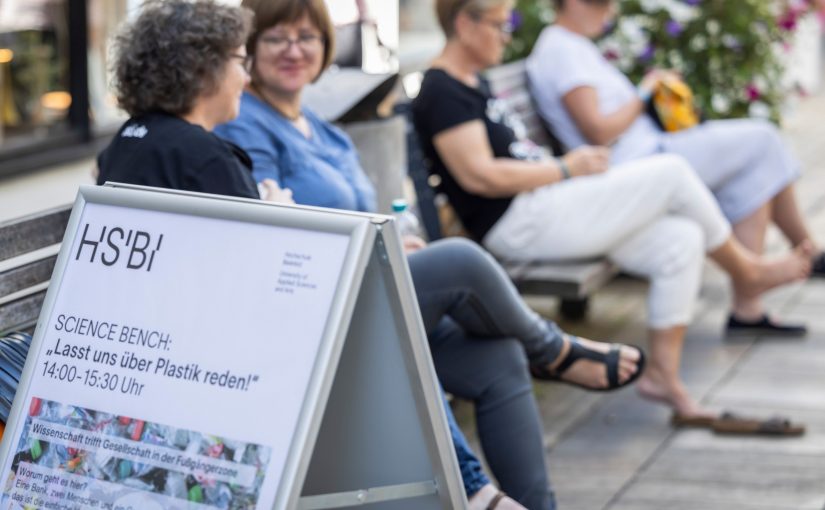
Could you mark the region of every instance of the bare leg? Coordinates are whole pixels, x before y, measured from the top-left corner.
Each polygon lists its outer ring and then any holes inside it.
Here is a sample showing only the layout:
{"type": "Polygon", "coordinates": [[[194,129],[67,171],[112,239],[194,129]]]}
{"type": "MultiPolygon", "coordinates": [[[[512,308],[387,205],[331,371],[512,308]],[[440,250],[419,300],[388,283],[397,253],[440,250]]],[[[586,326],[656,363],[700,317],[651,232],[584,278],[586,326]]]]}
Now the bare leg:
{"type": "Polygon", "coordinates": [[[649,331],[649,337],[648,362],[644,373],[636,384],[637,390],[643,398],[660,402],[672,407],[674,412],[684,417],[716,417],[715,413],[706,410],[694,399],[690,396],[681,379],[679,373],[683,343],[686,326],[678,326],[672,328],[649,331]]]}
{"type": "Polygon", "coordinates": [[[808,229],[805,221],[798,206],[793,185],[790,184],[773,198],[772,202],[773,204],[771,218],[780,230],[791,243],[794,247],[806,241],[813,243],[817,252],[819,251],[808,229]]]}
{"type": "MultiPolygon", "coordinates": [[[[751,252],[734,237],[730,237],[727,241],[708,255],[732,277],[735,296],[737,304],[743,303],[758,306],[753,313],[762,314],[759,296],[766,291],[777,286],[806,277],[810,268],[810,261],[811,253],[810,243],[806,241],[784,256],[773,259],[766,259],[751,252]]],[[[740,316],[736,307],[735,312],[740,319],[752,317],[744,311],[740,316]]]]}
{"type": "MultiPolygon", "coordinates": [[[[744,247],[754,254],[761,255],[763,251],[765,234],[771,217],[771,206],[769,202],[749,216],[733,226],[734,235],[744,247]]],[[[759,294],[750,294],[737,287],[734,282],[733,303],[733,314],[737,317],[744,320],[758,319],[764,312],[763,305],[759,294]]]]}

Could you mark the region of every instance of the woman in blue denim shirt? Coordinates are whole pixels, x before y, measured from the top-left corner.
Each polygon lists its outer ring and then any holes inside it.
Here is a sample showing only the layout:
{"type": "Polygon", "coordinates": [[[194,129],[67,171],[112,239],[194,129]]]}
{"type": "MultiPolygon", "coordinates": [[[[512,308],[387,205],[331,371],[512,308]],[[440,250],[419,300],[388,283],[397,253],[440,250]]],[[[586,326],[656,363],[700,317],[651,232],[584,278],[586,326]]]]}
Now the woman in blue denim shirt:
{"type": "MultiPolygon", "coordinates": [[[[641,372],[642,354],[637,348],[610,345],[567,336],[553,323],[544,321],[524,304],[504,272],[488,254],[470,241],[455,239],[438,242],[424,248],[421,240],[408,238],[409,264],[439,380],[448,392],[474,401],[479,435],[488,462],[502,488],[524,507],[544,510],[556,508],[544,460],[541,424],[527,368],[540,378],[564,380],[590,389],[610,389],[630,383],[641,372]]],[[[281,187],[291,189],[296,203],[361,211],[376,210],[375,190],[361,169],[356,151],[348,137],[301,105],[301,89],[316,79],[332,58],[333,31],[322,0],[245,0],[242,4],[256,12],[256,25],[246,47],[253,59],[252,84],[243,95],[239,118],[218,128],[216,132],[241,146],[252,158],[255,179],[274,179],[281,187]]],[[[513,500],[499,496],[484,475],[456,427],[451,422],[471,508],[520,508],[513,500]]]]}

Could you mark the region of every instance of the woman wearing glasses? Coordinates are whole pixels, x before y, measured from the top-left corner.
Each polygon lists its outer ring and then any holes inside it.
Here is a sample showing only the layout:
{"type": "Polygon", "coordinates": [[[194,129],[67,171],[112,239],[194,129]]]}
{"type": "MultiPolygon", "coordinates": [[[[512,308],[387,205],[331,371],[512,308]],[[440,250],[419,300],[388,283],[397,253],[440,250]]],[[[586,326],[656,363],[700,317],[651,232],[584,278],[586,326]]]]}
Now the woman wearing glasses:
{"type": "Polygon", "coordinates": [[[251,163],[247,155],[236,146],[217,137],[211,132],[216,125],[232,119],[238,114],[241,93],[249,80],[245,38],[251,26],[252,17],[249,11],[205,1],[192,2],[175,0],[146,2],[138,18],[119,33],[115,41],[114,87],[119,105],[131,115],[98,158],[98,184],[111,181],[252,198],[263,198],[275,201],[289,201],[289,193],[281,191],[272,180],[263,181],[259,189],[250,173],[251,163]]]}
{"type": "MultiPolygon", "coordinates": [[[[549,510],[555,507],[544,460],[543,431],[533,394],[528,366],[540,377],[558,379],[592,389],[610,389],[630,383],[641,370],[641,352],[635,348],[571,338],[530,310],[519,297],[506,275],[488,254],[467,240],[449,240],[422,247],[424,241],[408,239],[408,248],[420,248],[408,256],[411,273],[439,379],[445,389],[476,404],[477,425],[487,461],[503,489],[514,499],[531,509],[549,510]]],[[[302,89],[317,78],[332,58],[333,32],[323,0],[244,0],[243,4],[256,12],[256,25],[246,47],[253,59],[252,81],[243,97],[239,118],[216,131],[243,147],[254,160],[254,176],[259,180],[271,178],[292,191],[297,203],[361,211],[375,211],[375,191],[362,169],[352,143],[340,130],[325,122],[301,104],[302,89]]],[[[471,457],[461,456],[465,448],[458,447],[470,508],[518,508],[512,499],[499,497],[471,457]]]]}
{"type": "Polygon", "coordinates": [[[748,295],[758,295],[772,287],[804,277],[809,269],[810,248],[806,245],[779,259],[768,261],[748,251],[732,237],[730,228],[714,199],[683,158],[661,154],[608,170],[609,150],[603,147],[581,147],[558,159],[550,158],[544,149],[516,136],[518,126],[491,93],[478,73],[500,62],[508,40],[512,0],[435,0],[439,21],[448,41],[424,77],[419,95],[412,104],[413,120],[432,170],[441,177],[441,187],[472,236],[500,258],[529,260],[607,257],[624,270],[650,279],[648,302],[649,352],[647,368],[636,387],[643,397],[672,407],[676,424],[708,425],[718,416],[691,398],[679,376],[681,348],[699,286],[705,253],[730,274],[737,289],[748,295]]]}
{"type": "MultiPolygon", "coordinates": [[[[122,106],[133,115],[99,157],[100,184],[108,180],[167,188],[252,198],[258,198],[258,191],[250,174],[251,161],[242,149],[214,136],[211,131],[215,124],[228,121],[237,115],[241,91],[248,80],[248,63],[244,44],[251,25],[251,13],[247,10],[218,4],[210,0],[161,0],[145,3],[140,15],[119,33],[115,46],[116,93],[122,106]]],[[[447,406],[450,429],[465,480],[475,493],[496,502],[498,510],[516,510],[521,507],[495,490],[458,429],[447,406]]],[[[288,192],[284,193],[271,181],[262,180],[267,186],[264,190],[275,201],[289,201],[288,192]]],[[[495,354],[502,356],[516,351],[519,347],[502,342],[495,354]]],[[[320,43],[318,38],[298,37],[298,44],[305,49],[320,43]]],[[[286,47],[296,44],[294,38],[286,47]]]]}

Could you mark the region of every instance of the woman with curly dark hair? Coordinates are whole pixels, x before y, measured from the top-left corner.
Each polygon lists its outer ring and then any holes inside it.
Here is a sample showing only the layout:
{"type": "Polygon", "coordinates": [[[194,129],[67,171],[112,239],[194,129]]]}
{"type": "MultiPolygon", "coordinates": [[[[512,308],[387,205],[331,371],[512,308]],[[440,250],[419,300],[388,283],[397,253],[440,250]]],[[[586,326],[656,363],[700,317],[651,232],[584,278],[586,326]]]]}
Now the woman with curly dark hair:
{"type": "Polygon", "coordinates": [[[215,136],[211,131],[216,125],[233,119],[238,114],[241,94],[249,79],[249,60],[246,54],[245,42],[251,27],[253,15],[248,9],[220,4],[210,0],[150,0],[144,4],[140,15],[120,31],[114,43],[113,85],[119,104],[132,116],[120,129],[110,144],[98,157],[98,184],[111,181],[253,198],[263,197],[268,200],[291,201],[289,193],[281,191],[273,181],[263,182],[260,192],[251,175],[251,160],[240,148],[215,136]]]}

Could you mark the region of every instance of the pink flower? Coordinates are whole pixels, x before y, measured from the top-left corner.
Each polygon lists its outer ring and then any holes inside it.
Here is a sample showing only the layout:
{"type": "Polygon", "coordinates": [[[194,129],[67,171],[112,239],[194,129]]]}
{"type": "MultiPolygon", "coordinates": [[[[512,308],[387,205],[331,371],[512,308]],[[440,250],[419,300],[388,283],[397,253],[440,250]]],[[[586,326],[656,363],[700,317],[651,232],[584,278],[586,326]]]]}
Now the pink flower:
{"type": "Polygon", "coordinates": [[[749,84],[746,88],[746,94],[750,102],[758,100],[761,96],[759,89],[753,84],[749,84]]]}

